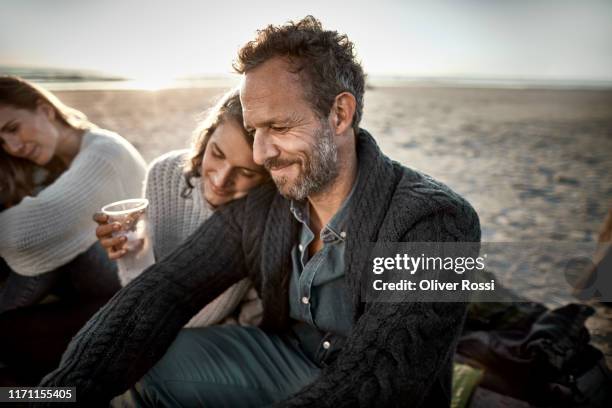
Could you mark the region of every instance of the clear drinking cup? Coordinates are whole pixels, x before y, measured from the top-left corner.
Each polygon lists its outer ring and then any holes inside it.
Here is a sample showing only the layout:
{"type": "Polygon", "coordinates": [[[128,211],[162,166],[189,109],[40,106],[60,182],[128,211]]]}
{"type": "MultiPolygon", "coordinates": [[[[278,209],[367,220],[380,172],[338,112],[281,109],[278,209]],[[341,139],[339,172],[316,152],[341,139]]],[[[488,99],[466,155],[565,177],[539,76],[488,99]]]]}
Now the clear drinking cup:
{"type": "Polygon", "coordinates": [[[122,226],[120,230],[113,232],[113,237],[124,236],[128,239],[123,247],[128,251],[124,256],[117,260],[127,269],[143,269],[153,263],[152,252],[149,248],[149,240],[147,237],[147,226],[146,211],[149,204],[148,200],[143,198],[136,199],[130,199],[114,202],[104,206],[101,210],[104,214],[108,216],[108,223],[118,223],[122,226]]]}

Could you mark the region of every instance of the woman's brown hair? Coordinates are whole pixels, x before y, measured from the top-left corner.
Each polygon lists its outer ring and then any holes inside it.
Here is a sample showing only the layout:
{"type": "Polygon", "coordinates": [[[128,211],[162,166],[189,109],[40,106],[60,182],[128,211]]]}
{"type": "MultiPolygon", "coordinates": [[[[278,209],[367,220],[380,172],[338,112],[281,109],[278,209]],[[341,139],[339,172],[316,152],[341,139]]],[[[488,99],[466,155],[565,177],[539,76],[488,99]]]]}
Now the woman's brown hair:
{"type": "Polygon", "coordinates": [[[12,157],[2,150],[0,150],[0,204],[4,209],[16,205],[24,197],[32,193],[30,183],[33,178],[33,172],[34,166],[26,160],[12,157]]]}
{"type": "MultiPolygon", "coordinates": [[[[13,108],[34,111],[40,103],[45,103],[52,107],[55,112],[55,117],[64,125],[76,129],[84,130],[95,127],[83,113],[66,105],[50,92],[21,78],[14,76],[0,76],[0,106],[8,106],[13,108]]],[[[2,150],[0,156],[0,203],[6,207],[16,205],[27,195],[33,195],[37,186],[34,177],[35,170],[38,166],[30,161],[11,156],[2,150]]],[[[48,176],[41,184],[45,185],[50,184],[66,170],[66,166],[55,156],[48,164],[43,167],[47,172],[48,176]]]]}
{"type": "Polygon", "coordinates": [[[51,184],[56,178],[60,176],[65,169],[64,164],[58,159],[54,159],[43,168],[48,171],[46,177],[41,183],[36,184],[35,175],[37,165],[25,159],[11,156],[0,148],[0,208],[5,209],[17,205],[21,200],[27,196],[34,196],[37,186],[51,184]]]}
{"type": "Polygon", "coordinates": [[[238,89],[232,89],[220,98],[216,105],[204,112],[203,120],[201,119],[193,133],[193,142],[190,156],[184,167],[184,175],[187,186],[180,195],[184,198],[189,197],[194,187],[193,179],[201,177],[201,166],[205,150],[211,136],[221,123],[229,121],[235,121],[243,131],[243,135],[252,148],[253,142],[253,136],[243,128],[243,120],[241,103],[240,102],[238,89]]]}
{"type": "Polygon", "coordinates": [[[5,75],[0,77],[0,105],[9,106],[18,109],[33,111],[37,108],[40,103],[46,103],[54,109],[57,119],[63,124],[72,128],[85,130],[96,126],[87,119],[86,115],[79,111],[64,104],[54,95],[50,92],[42,88],[19,77],[5,75]]]}

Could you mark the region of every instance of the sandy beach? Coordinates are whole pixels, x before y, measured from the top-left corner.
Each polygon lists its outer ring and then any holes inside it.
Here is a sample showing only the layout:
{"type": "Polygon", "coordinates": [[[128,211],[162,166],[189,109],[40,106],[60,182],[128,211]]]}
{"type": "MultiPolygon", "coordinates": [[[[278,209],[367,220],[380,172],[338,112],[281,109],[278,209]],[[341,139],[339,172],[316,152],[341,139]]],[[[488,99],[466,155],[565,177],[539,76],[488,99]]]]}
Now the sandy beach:
{"type": "MultiPolygon", "coordinates": [[[[397,161],[420,170],[444,182],[469,200],[480,215],[484,241],[517,243],[536,242],[568,243],[588,247],[596,242],[599,229],[612,202],[612,91],[580,90],[535,90],[408,86],[369,89],[366,93],[363,126],[373,134],[384,152],[397,161]]],[[[83,111],[98,125],[118,132],[136,146],[148,162],[168,150],[188,147],[198,115],[212,104],[223,89],[176,89],[156,91],[63,91],[56,94],[66,103],[83,111]]],[[[553,307],[573,300],[551,289],[551,281],[538,271],[532,271],[520,286],[512,286],[521,295],[553,307]]],[[[593,303],[597,314],[587,321],[594,342],[606,355],[608,363],[612,367],[612,308],[593,303]]],[[[544,268],[557,268],[563,260],[541,259],[544,268]]]]}

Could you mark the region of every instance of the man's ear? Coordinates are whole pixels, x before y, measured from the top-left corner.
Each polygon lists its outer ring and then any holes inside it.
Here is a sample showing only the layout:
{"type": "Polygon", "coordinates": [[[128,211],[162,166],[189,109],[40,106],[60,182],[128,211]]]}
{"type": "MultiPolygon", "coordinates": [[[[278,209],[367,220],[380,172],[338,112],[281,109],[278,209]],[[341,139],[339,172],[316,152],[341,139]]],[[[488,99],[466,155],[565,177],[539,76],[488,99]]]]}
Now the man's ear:
{"type": "Polygon", "coordinates": [[[350,92],[344,92],[337,95],[332,106],[331,113],[331,124],[336,134],[342,134],[348,129],[352,128],[353,120],[356,109],[356,99],[350,92]]]}
{"type": "Polygon", "coordinates": [[[49,121],[53,121],[55,118],[56,112],[54,108],[47,102],[45,101],[39,100],[37,104],[37,110],[45,115],[49,120],[49,121]]]}

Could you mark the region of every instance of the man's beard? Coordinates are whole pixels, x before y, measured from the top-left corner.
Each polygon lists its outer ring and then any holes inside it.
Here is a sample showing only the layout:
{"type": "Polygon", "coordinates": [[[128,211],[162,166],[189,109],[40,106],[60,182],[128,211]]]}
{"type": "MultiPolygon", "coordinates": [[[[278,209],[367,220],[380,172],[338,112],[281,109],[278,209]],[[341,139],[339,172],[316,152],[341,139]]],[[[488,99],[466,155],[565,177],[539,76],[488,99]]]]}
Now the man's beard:
{"type": "Polygon", "coordinates": [[[288,199],[303,200],[310,195],[318,193],[325,190],[338,175],[337,146],[333,139],[333,131],[324,119],[322,120],[320,128],[316,131],[315,138],[315,143],[305,163],[300,160],[285,160],[276,158],[266,160],[263,166],[267,169],[281,167],[296,163],[300,165],[300,172],[293,184],[290,184],[289,179],[285,176],[273,179],[281,194],[288,199]]]}

